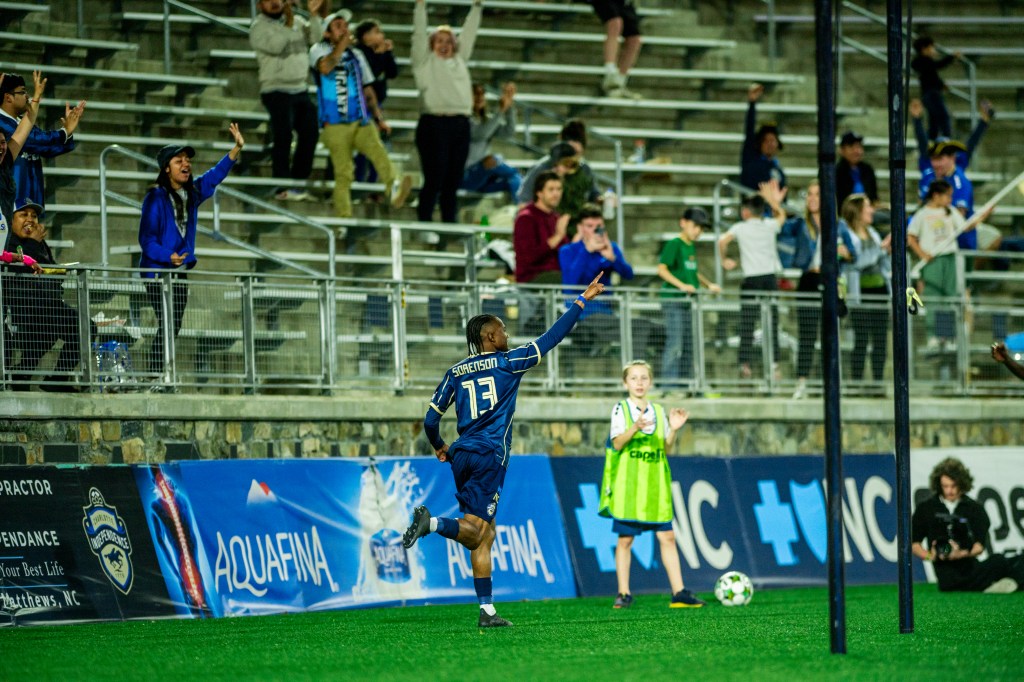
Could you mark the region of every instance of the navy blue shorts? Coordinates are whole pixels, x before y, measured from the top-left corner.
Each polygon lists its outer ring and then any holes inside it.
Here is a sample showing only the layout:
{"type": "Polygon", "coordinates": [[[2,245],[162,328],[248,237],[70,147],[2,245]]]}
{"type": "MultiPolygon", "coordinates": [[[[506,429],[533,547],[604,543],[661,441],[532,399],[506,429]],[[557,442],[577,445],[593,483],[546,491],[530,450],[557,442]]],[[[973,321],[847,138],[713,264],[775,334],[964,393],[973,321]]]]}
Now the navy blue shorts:
{"type": "Polygon", "coordinates": [[[455,482],[460,511],[480,517],[489,523],[496,515],[498,502],[507,470],[491,452],[481,454],[472,451],[455,448],[448,454],[455,482]]]}
{"type": "Polygon", "coordinates": [[[620,536],[638,536],[645,532],[650,531],[656,532],[673,530],[672,526],[672,522],[658,523],[651,523],[632,521],[622,521],[617,519],[613,519],[613,532],[620,536]]]}

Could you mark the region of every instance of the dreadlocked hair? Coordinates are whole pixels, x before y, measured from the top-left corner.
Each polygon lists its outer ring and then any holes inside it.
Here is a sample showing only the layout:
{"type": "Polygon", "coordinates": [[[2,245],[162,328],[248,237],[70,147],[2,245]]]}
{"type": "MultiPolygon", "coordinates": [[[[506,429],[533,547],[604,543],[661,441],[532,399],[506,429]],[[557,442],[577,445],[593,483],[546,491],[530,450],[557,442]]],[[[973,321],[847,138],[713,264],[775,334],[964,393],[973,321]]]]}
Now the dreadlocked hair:
{"type": "Polygon", "coordinates": [[[483,352],[482,345],[482,330],[488,324],[497,320],[496,316],[489,314],[482,314],[471,318],[467,324],[466,329],[466,335],[468,350],[470,355],[476,355],[483,352]]]}

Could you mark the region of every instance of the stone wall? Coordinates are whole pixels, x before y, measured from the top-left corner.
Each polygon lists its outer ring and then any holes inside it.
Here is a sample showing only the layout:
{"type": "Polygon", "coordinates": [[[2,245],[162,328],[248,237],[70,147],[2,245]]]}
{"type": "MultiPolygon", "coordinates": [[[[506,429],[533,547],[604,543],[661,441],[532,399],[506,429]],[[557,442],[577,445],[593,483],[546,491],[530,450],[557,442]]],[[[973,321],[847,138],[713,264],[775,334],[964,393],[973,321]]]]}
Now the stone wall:
{"type": "MultiPolygon", "coordinates": [[[[65,396],[38,393],[16,394],[0,394],[0,413],[12,415],[0,423],[0,463],[135,463],[187,459],[264,458],[431,454],[421,423],[427,404],[419,399],[383,395],[337,398],[118,395],[114,396],[65,396]]],[[[786,454],[822,454],[825,446],[820,403],[808,401],[730,400],[686,400],[685,404],[692,416],[676,442],[674,454],[712,456],[786,454]]],[[[613,401],[587,398],[557,399],[524,395],[520,400],[513,439],[514,452],[548,453],[554,456],[602,455],[613,401]]],[[[1016,445],[1024,442],[1024,411],[1020,402],[1003,400],[943,401],[931,400],[911,403],[911,447],[1016,445]]],[[[880,400],[849,400],[843,403],[843,449],[852,453],[892,452],[894,439],[891,404],[880,400]]],[[[455,435],[453,414],[444,420],[442,434],[449,442],[455,435]]]]}

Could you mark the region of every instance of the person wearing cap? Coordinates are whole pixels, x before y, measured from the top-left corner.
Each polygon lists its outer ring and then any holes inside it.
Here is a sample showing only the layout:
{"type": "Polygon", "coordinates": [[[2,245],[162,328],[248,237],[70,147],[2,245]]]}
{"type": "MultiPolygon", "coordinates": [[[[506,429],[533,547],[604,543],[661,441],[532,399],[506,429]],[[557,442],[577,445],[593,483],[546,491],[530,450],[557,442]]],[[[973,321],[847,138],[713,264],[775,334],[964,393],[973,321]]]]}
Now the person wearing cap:
{"type": "Polygon", "coordinates": [[[696,244],[703,230],[712,224],[706,211],[700,207],[689,207],[683,213],[679,221],[680,235],[664,244],[657,268],[657,274],[663,280],[660,293],[665,327],[665,344],[662,357],[661,373],[664,387],[674,387],[679,378],[693,379],[693,347],[692,298],[703,285],[715,294],[722,289],[699,272],[696,251],[696,244]]]}
{"type": "MultiPolygon", "coordinates": [[[[19,99],[27,99],[28,104],[21,119],[11,134],[0,129],[0,249],[4,249],[9,233],[8,227],[13,216],[13,209],[16,195],[15,163],[22,152],[37,118],[40,100],[45,89],[46,81],[38,70],[33,73],[34,93],[30,99],[25,92],[14,95],[19,99]]],[[[0,91],[8,79],[6,74],[0,74],[0,91]]],[[[4,94],[5,99],[14,93],[4,94]]]]}
{"type": "MultiPolygon", "coordinates": [[[[321,20],[328,10],[325,0],[307,0],[308,19],[296,13],[292,0],[259,0],[257,7],[259,11],[250,26],[249,41],[257,56],[260,99],[270,117],[272,173],[274,177],[307,180],[311,174],[318,135],[317,111],[308,94],[309,73],[308,49],[322,37],[321,20]],[[295,150],[289,161],[294,132],[295,150]]],[[[280,188],[274,198],[281,200],[302,200],[310,198],[309,192],[300,188],[280,188]]]]}
{"type": "MultiPolygon", "coordinates": [[[[576,215],[585,203],[596,203],[600,197],[597,191],[596,182],[588,166],[581,159],[578,144],[563,141],[553,144],[547,156],[543,158],[529,170],[524,180],[524,186],[528,183],[534,182],[541,172],[552,171],[563,181],[563,192],[558,209],[561,214],[576,215]]],[[[570,225],[569,237],[576,238],[575,227],[570,225]]],[[[523,197],[523,188],[520,192],[520,204],[523,197]]]]}
{"type": "Polygon", "coordinates": [[[864,160],[864,137],[852,131],[846,131],[841,138],[839,146],[840,159],[836,165],[836,205],[841,205],[846,198],[852,194],[866,194],[873,205],[878,203],[878,194],[876,177],[872,165],[864,160]]]}
{"type": "MultiPolygon", "coordinates": [[[[42,357],[51,350],[57,340],[64,340],[52,376],[48,376],[40,386],[43,390],[65,392],[77,390],[71,375],[78,367],[81,360],[83,343],[79,331],[79,312],[64,302],[62,280],[55,277],[23,276],[30,272],[23,267],[13,271],[24,275],[10,278],[5,281],[5,300],[10,309],[13,326],[16,330],[12,345],[21,351],[20,362],[14,371],[27,372],[36,370],[42,357]]],[[[45,228],[41,222],[43,207],[32,199],[20,198],[15,202],[11,228],[10,247],[21,252],[26,263],[31,259],[40,265],[57,265],[51,250],[45,239],[45,228]]],[[[28,375],[15,375],[15,386],[28,390],[28,375]]],[[[83,344],[89,348],[96,335],[96,325],[90,321],[90,338],[83,344]]],[[[33,268],[37,273],[42,268],[33,268]]]]}
{"type": "Polygon", "coordinates": [[[317,86],[321,138],[330,153],[335,175],[333,202],[336,215],[343,218],[352,217],[351,186],[354,179],[353,151],[358,151],[367,157],[376,169],[393,208],[401,208],[408,194],[410,181],[408,177],[399,182],[380,135],[390,133],[390,127],[385,120],[372,87],[374,76],[362,52],[353,48],[353,38],[349,30],[352,13],[343,8],[327,16],[324,21],[323,39],[309,49],[309,63],[314,72],[317,86]]]}
{"type": "Polygon", "coordinates": [[[755,129],[756,123],[756,104],[764,94],[765,87],[760,84],[752,84],[748,90],[748,110],[746,114],[744,130],[744,141],[741,152],[741,161],[740,184],[751,189],[757,189],[763,182],[776,181],[781,189],[786,187],[786,176],[777,158],[777,153],[783,150],[783,145],[779,137],[779,129],[775,123],[765,123],[755,129]]]}
{"type": "MultiPolygon", "coordinates": [[[[917,99],[910,101],[908,109],[912,119],[919,152],[918,164],[921,171],[921,178],[919,182],[919,198],[923,204],[932,182],[936,180],[945,180],[952,186],[953,192],[952,206],[959,211],[964,218],[970,218],[974,212],[974,198],[973,185],[966,175],[973,154],[987,130],[995,112],[988,100],[982,100],[979,104],[980,117],[966,144],[953,140],[941,138],[931,143],[925,131],[923,120],[924,105],[917,99]]],[[[973,230],[959,235],[957,242],[960,249],[973,250],[977,248],[977,233],[973,230]]],[[[968,268],[973,268],[973,258],[965,261],[968,268]]]]}
{"type": "Polygon", "coordinates": [[[472,82],[468,67],[482,18],[482,1],[474,0],[457,40],[451,26],[443,25],[428,33],[426,0],[416,0],[414,9],[411,60],[414,79],[419,92],[420,114],[415,137],[423,175],[423,185],[420,191],[417,212],[419,221],[432,221],[435,205],[440,204],[441,221],[457,222],[457,192],[462,180],[470,145],[470,118],[472,114],[472,82]]]}
{"type": "MultiPolygon", "coordinates": [[[[60,128],[47,131],[33,125],[23,147],[21,156],[14,163],[14,172],[17,196],[29,198],[42,206],[45,198],[42,159],[53,158],[74,151],[76,144],[72,136],[77,127],[85,108],[84,100],[74,107],[66,104],[60,128]]],[[[0,86],[0,131],[10,138],[29,108],[29,99],[24,78],[16,74],[6,74],[0,86]]]]}
{"type": "Polygon", "coordinates": [[[157,330],[152,343],[149,360],[149,372],[162,372],[164,365],[164,312],[162,285],[156,270],[163,269],[173,273],[171,318],[174,338],[180,332],[189,292],[187,285],[180,281],[188,278],[185,272],[196,266],[195,244],[199,205],[211,197],[237,161],[245,143],[236,123],[230,123],[229,130],[235,145],[216,165],[200,176],[193,177],[191,160],[195,154],[194,147],[182,144],[171,144],[160,149],[156,156],[159,171],[155,183],[143,199],[139,231],[141,277],[148,279],[147,294],[157,318],[157,330]]]}

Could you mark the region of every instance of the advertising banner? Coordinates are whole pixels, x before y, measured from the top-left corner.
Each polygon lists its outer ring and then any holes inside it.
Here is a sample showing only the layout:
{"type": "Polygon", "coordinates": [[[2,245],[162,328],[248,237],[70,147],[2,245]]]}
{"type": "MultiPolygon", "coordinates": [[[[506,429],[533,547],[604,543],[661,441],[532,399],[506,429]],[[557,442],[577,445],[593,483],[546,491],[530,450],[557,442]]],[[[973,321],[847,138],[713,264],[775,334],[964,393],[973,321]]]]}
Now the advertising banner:
{"type": "MultiPolygon", "coordinates": [[[[818,585],[826,584],[826,516],[822,457],[796,456],[726,458],[670,457],[675,517],[673,527],[687,585],[696,590],[710,590],[715,579],[727,570],[740,570],[761,586],[818,585]]],[[[895,469],[892,457],[883,455],[844,456],[844,549],[847,581],[852,585],[891,582],[896,579],[895,469]]],[[[580,592],[584,595],[611,595],[616,591],[614,555],[617,538],[612,531],[612,521],[597,516],[603,457],[583,458],[552,459],[580,592]]],[[[631,589],[635,592],[668,592],[668,585],[655,536],[649,532],[636,538],[632,547],[631,589]]]]}
{"type": "MultiPolygon", "coordinates": [[[[929,477],[936,464],[948,457],[957,458],[965,464],[973,479],[973,488],[967,495],[983,505],[991,523],[989,537],[990,551],[1011,555],[1024,553],[1024,447],[979,448],[952,448],[914,449],[911,454],[911,482],[912,498],[915,505],[934,494],[929,487],[929,477]]],[[[931,564],[915,560],[915,564],[922,565],[930,582],[935,580],[931,564]]]]}
{"type": "Polygon", "coordinates": [[[127,467],[63,468],[49,466],[13,467],[0,467],[0,626],[124,619],[173,615],[143,515],[131,470],[127,467]]]}
{"type": "MultiPolygon", "coordinates": [[[[450,467],[431,457],[387,459],[208,461],[139,469],[139,486],[152,530],[171,593],[182,614],[222,616],[399,604],[475,601],[469,551],[437,534],[422,539],[408,552],[400,539],[417,505],[425,504],[434,515],[459,517],[450,467]]],[[[495,600],[571,597],[576,595],[561,516],[546,455],[514,458],[499,502],[497,536],[492,551],[495,600]]]]}

